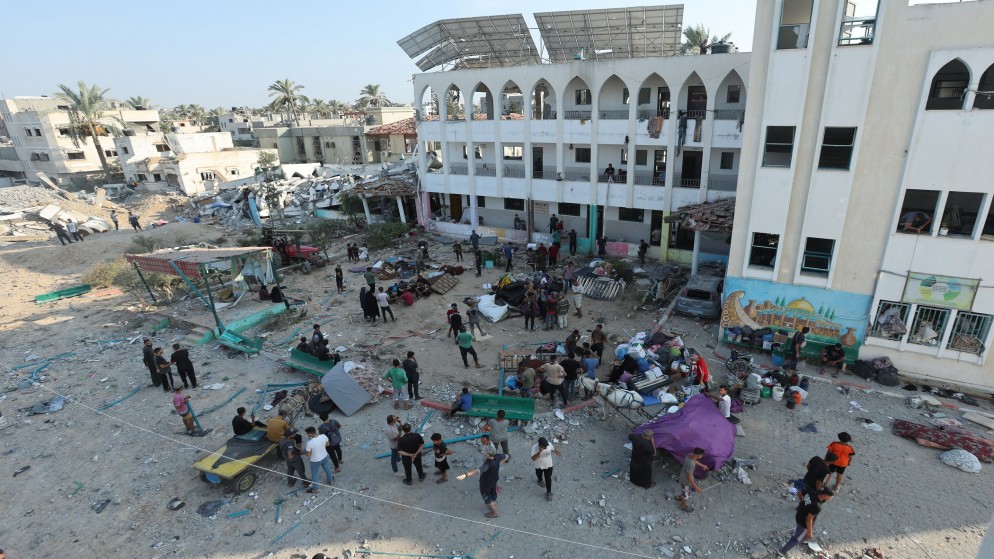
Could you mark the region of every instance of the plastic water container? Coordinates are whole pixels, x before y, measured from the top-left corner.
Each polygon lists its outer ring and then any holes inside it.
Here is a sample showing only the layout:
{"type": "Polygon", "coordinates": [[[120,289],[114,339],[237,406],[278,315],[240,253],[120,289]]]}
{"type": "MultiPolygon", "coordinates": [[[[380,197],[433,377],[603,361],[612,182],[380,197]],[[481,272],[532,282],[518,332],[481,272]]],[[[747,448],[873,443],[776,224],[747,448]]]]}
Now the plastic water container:
{"type": "Polygon", "coordinates": [[[777,386],[772,388],[772,397],[774,401],[782,401],[784,394],[784,388],[777,386]]]}
{"type": "Polygon", "coordinates": [[[486,260],[484,263],[484,267],[488,269],[492,269],[494,266],[494,264],[492,260],[486,260]]]}

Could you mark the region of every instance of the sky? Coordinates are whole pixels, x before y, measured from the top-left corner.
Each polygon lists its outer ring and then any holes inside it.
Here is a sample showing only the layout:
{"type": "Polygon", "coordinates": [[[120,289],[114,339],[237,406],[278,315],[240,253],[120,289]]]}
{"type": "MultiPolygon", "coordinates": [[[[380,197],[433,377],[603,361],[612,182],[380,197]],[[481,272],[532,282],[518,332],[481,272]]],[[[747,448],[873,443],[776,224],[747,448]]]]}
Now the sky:
{"type": "MultiPolygon", "coordinates": [[[[133,96],[149,97],[158,108],[195,103],[206,107],[261,106],[268,103],[267,87],[276,80],[288,78],[305,87],[302,93],[312,98],[353,102],[366,84],[378,84],[392,102],[413,103],[412,75],[420,71],[397,44],[397,40],[439,19],[520,13],[534,26],[533,12],[612,8],[652,4],[606,0],[504,0],[435,0],[431,2],[362,2],[346,1],[172,0],[168,2],[130,2],[50,0],[42,3],[17,2],[5,7],[6,30],[0,38],[7,54],[0,66],[0,92],[3,96],[52,95],[60,84],[74,84],[81,80],[107,88],[111,97],[123,100],[133,96]]],[[[732,32],[731,40],[743,51],[751,50],[756,0],[684,0],[684,27],[702,23],[716,35],[732,32]]]]}

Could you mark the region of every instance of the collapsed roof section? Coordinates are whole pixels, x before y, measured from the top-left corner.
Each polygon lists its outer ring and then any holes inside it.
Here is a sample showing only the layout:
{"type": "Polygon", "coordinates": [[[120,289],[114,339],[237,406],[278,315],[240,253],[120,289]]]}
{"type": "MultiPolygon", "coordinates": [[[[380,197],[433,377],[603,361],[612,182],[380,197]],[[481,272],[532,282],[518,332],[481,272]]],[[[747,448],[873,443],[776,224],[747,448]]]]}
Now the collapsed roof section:
{"type": "Polygon", "coordinates": [[[539,53],[522,14],[508,14],[493,16],[440,20],[430,24],[399,40],[398,45],[413,59],[421,58],[415,63],[422,72],[437,67],[449,65],[455,68],[470,68],[529,65],[539,62],[539,53]]]}
{"type": "Polygon", "coordinates": [[[721,232],[730,233],[732,229],[736,201],[735,198],[725,198],[714,201],[684,206],[670,215],[664,217],[664,221],[668,223],[678,222],[682,228],[704,232],[721,232]]]}
{"type": "Polygon", "coordinates": [[[268,260],[271,249],[267,247],[247,247],[245,248],[197,248],[193,249],[171,248],[163,249],[147,254],[126,254],[125,258],[143,270],[148,272],[172,275],[184,275],[190,278],[201,278],[200,266],[222,263],[237,258],[268,260]]]}
{"type": "Polygon", "coordinates": [[[535,18],[550,62],[559,63],[580,59],[623,59],[674,55],[680,52],[682,32],[683,5],[668,5],[536,13],[535,18]]]}

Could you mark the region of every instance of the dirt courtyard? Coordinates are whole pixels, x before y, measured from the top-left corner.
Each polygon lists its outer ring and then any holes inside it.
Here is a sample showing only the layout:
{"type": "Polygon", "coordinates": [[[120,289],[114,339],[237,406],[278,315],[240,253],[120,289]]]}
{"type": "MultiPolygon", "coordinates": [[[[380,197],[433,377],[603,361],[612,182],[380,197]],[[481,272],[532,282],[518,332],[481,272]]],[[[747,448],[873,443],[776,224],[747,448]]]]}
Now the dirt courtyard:
{"type": "MultiPolygon", "coordinates": [[[[0,364],[4,372],[0,406],[6,423],[0,430],[0,471],[7,510],[0,528],[0,545],[10,557],[218,558],[308,558],[321,551],[332,557],[472,557],[476,559],[634,557],[774,557],[793,529],[795,500],[787,491],[788,480],[802,477],[805,461],[824,452],[840,430],[851,433],[857,454],[840,491],[819,516],[815,531],[827,558],[857,559],[873,547],[889,559],[961,559],[975,556],[991,519],[994,474],[988,463],[978,475],[965,473],[939,462],[940,452],[890,434],[893,418],[927,423],[922,410],[908,408],[899,394],[889,395],[851,375],[834,379],[808,364],[800,372],[813,377],[809,399],[795,411],[768,399],[740,414],[745,436],[737,438],[736,458],[757,460],[746,486],[726,469],[703,480],[704,493],[691,496],[696,512],[681,513],[674,498],[678,463],[661,452],[654,465],[655,488],[647,491],[628,482],[627,435],[633,425],[615,412],[586,409],[556,419],[546,399],[538,402],[534,432],[516,431],[510,438],[511,461],[501,468],[500,519],[487,519],[475,478],[459,482],[454,477],[483,461],[476,441],[451,444],[453,470],[447,483],[435,485],[430,454],[424,459],[428,480],[407,487],[390,471],[389,460],[373,458],[388,449],[382,432],[388,413],[447,439],[476,433],[479,427],[465,418],[449,420],[421,405],[397,412],[384,397],[348,417],[334,413],[343,426],[344,470],[318,496],[288,491],[282,463],[264,459],[252,491],[242,495],[201,481],[191,464],[221,446],[231,435],[230,421],[238,406],[255,407],[265,384],[309,381],[305,374],[283,368],[270,355],[285,357],[291,345],[276,345],[319,316],[334,346],[346,346],[345,359],[367,362],[382,374],[392,359],[414,350],[422,368],[422,396],[435,402],[449,402],[464,384],[478,391],[497,384],[497,352],[565,338],[567,331],[524,331],[519,319],[484,325],[491,337],[476,343],[484,369],[464,369],[452,340],[444,336],[445,309],[499,277],[500,270],[485,270],[482,279],[465,273],[451,292],[395,308],[397,321],[373,326],[355,319],[361,276],[346,272],[346,294],[334,294],[333,266],[287,277],[288,294],[307,300],[308,317],[261,331],[268,339],[264,354],[249,358],[211,344],[190,350],[201,387],[189,392],[196,409],[220,408],[199,418],[211,432],[203,438],[187,437],[166,393],[150,386],[137,335],[153,336],[156,346],[168,347],[188,334],[174,327],[152,333],[160,318],[142,312],[132,294],[98,292],[41,306],[33,296],[77,284],[93,265],[126,252],[135,234],[124,230],[94,236],[69,246],[47,243],[0,244],[0,262],[10,294],[0,300],[0,364]],[[555,460],[552,502],[536,484],[529,453],[539,436],[547,436],[564,456],[555,460]],[[27,410],[58,395],[70,398],[61,411],[31,416],[27,410]],[[43,370],[21,364],[66,353],[43,370]],[[198,507],[226,499],[213,516],[198,515],[198,507]],[[884,426],[880,433],[863,427],[863,418],[884,426]],[[177,511],[166,507],[174,497],[186,504],[177,511]],[[424,334],[389,342],[411,330],[424,334]],[[202,387],[223,382],[217,391],[202,387]]],[[[637,288],[632,285],[614,301],[587,300],[581,320],[571,316],[569,326],[586,334],[598,321],[621,342],[652,327],[661,309],[636,307],[637,288]]],[[[712,374],[723,378],[728,347],[716,344],[716,325],[675,316],[666,323],[708,358],[712,374]]],[[[208,224],[174,223],[144,235],[213,243],[227,232],[208,224]]],[[[438,238],[432,241],[434,262],[452,262],[452,252],[438,238]]],[[[188,312],[189,300],[158,311],[165,315],[188,312]]],[[[295,427],[318,426],[318,417],[299,417],[295,427]]],[[[994,406],[985,399],[978,408],[990,414],[994,406]]],[[[328,252],[345,254],[340,242],[328,252]]],[[[790,556],[814,556],[806,548],[790,556]]]]}

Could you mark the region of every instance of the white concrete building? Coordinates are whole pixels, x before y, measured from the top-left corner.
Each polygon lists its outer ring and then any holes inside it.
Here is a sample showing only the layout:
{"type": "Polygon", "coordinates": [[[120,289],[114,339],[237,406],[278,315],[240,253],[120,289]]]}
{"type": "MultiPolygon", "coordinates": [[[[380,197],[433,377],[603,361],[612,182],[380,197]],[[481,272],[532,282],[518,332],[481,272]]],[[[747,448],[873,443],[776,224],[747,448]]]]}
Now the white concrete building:
{"type": "MultiPolygon", "coordinates": [[[[43,172],[53,180],[65,184],[74,179],[85,179],[96,176],[103,181],[103,171],[97,149],[90,138],[76,146],[69,135],[70,118],[63,101],[45,96],[26,96],[0,100],[0,118],[4,121],[10,141],[0,155],[0,173],[10,177],[35,181],[36,172],[43,172]]],[[[135,110],[119,107],[106,112],[105,120],[108,125],[119,128],[123,121],[127,130],[136,135],[158,134],[158,112],[154,110],[135,110]]],[[[113,139],[108,132],[98,137],[101,150],[110,163],[118,160],[113,139]]]]}
{"type": "Polygon", "coordinates": [[[253,177],[261,149],[234,147],[230,133],[225,132],[172,134],[162,136],[126,136],[114,139],[126,180],[149,184],[160,183],[177,187],[189,196],[213,190],[225,182],[240,180],[253,177]]]}
{"type": "Polygon", "coordinates": [[[826,344],[842,342],[851,358],[889,357],[902,372],[954,386],[994,388],[994,360],[988,361],[994,310],[994,160],[994,41],[988,27],[994,19],[994,2],[910,3],[904,0],[768,0],[758,4],[735,222],[722,318],[725,327],[813,328],[806,351],[814,355],[826,344]],[[907,327],[905,332],[889,319],[895,315],[907,327]]]}
{"type": "Polygon", "coordinates": [[[236,145],[248,146],[253,145],[256,139],[253,133],[254,125],[253,120],[257,121],[261,123],[265,123],[270,125],[274,124],[272,119],[260,119],[245,111],[232,111],[218,117],[218,123],[220,131],[230,133],[236,145]]]}
{"type": "MultiPolygon", "coordinates": [[[[476,67],[414,75],[416,108],[422,117],[416,134],[428,157],[419,160],[422,195],[420,220],[436,229],[468,234],[472,223],[487,234],[518,240],[549,241],[549,218],[554,214],[578,233],[580,251],[591,249],[591,239],[605,236],[609,255],[634,255],[642,238],[652,243],[651,257],[691,261],[695,233],[667,227],[662,218],[682,206],[734,195],[737,182],[750,55],[743,53],[677,57],[682,19],[682,5],[599,10],[537,14],[548,60],[540,61],[530,37],[521,39],[522,44],[500,44],[504,58],[499,67],[476,67]],[[631,44],[611,28],[638,17],[645,34],[631,44]],[[580,43],[594,46],[574,52],[567,48],[567,36],[579,36],[580,43]],[[515,214],[529,222],[531,233],[513,230],[515,214]],[[568,28],[568,21],[587,21],[584,29],[568,28]],[[429,167],[434,156],[443,163],[436,171],[429,167]],[[610,164],[616,170],[612,181],[605,172],[610,164]]],[[[465,58],[452,57],[418,65],[425,69],[434,63],[479,66],[497,54],[494,41],[508,41],[506,33],[480,37],[471,23],[465,36],[455,37],[465,58]]],[[[696,235],[702,261],[727,259],[726,234],[696,235]]],[[[413,58],[421,56],[422,34],[430,26],[399,42],[413,58]]],[[[524,19],[518,14],[485,18],[498,27],[521,28],[524,19]]],[[[448,20],[438,27],[451,34],[463,20],[448,20]]]]}

